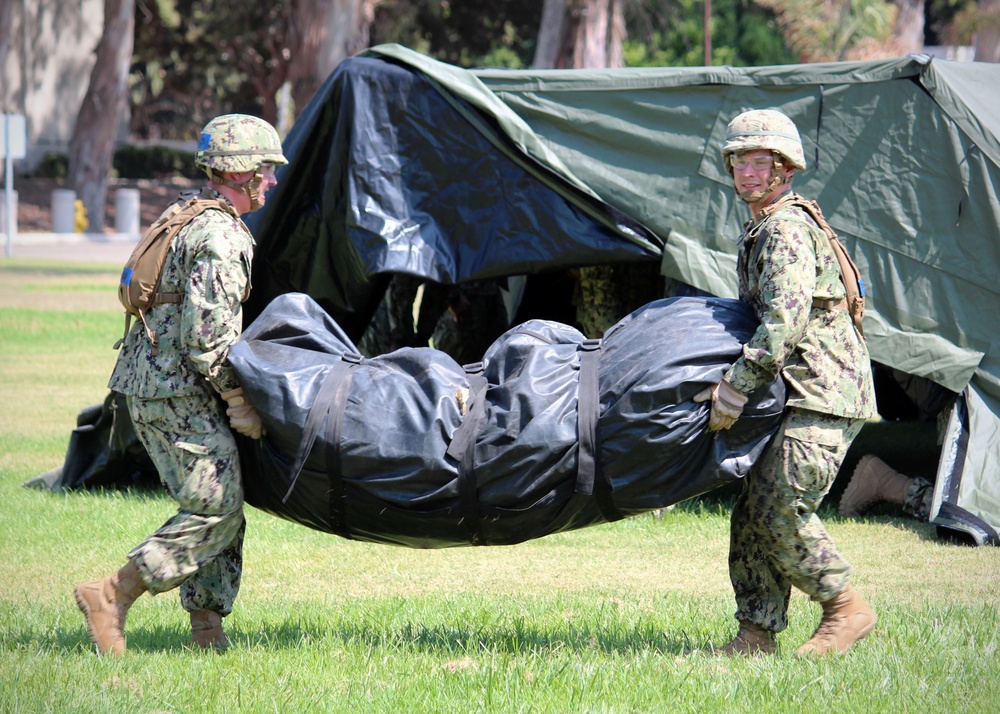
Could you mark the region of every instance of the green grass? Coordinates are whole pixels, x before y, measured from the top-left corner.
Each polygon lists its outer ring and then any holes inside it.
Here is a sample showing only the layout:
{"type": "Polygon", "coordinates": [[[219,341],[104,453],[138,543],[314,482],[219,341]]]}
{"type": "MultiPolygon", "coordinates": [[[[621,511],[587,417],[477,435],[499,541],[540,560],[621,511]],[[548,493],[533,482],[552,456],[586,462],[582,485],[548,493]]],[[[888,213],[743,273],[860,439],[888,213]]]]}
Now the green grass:
{"type": "Polygon", "coordinates": [[[0,262],[0,569],[0,712],[811,712],[991,712],[1000,697],[1000,549],[954,546],[938,539],[932,526],[889,514],[854,522],[826,512],[827,526],[855,567],[855,582],[881,616],[877,631],[846,656],[799,662],[792,652],[815,628],[819,609],[798,593],[792,594],[791,623],[774,658],[725,661],[694,650],[726,642],[734,631],[732,596],[726,575],[729,497],[704,498],[665,512],[507,547],[418,551],[346,541],[248,509],[243,589],[226,627],[234,646],[223,656],[190,650],[188,624],[175,593],[140,598],[128,617],[129,652],[120,660],[96,656],[71,595],[74,583],[110,573],[124,562],[125,553],[171,514],[173,501],[157,492],[127,491],[50,494],[20,487],[23,482],[61,463],[78,411],[103,400],[123,320],[115,298],[117,266],[78,266],[9,260],[0,262]]]}

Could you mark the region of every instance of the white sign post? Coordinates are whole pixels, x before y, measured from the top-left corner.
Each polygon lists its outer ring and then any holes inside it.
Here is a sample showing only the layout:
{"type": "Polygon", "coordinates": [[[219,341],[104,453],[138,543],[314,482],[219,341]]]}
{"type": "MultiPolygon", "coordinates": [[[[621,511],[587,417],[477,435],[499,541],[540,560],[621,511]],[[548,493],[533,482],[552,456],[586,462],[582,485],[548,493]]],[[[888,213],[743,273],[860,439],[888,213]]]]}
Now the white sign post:
{"type": "Polygon", "coordinates": [[[5,160],[5,212],[6,254],[9,258],[12,254],[12,242],[16,218],[13,214],[13,159],[24,159],[26,155],[26,130],[25,119],[24,115],[4,114],[0,116],[0,156],[5,160]]]}

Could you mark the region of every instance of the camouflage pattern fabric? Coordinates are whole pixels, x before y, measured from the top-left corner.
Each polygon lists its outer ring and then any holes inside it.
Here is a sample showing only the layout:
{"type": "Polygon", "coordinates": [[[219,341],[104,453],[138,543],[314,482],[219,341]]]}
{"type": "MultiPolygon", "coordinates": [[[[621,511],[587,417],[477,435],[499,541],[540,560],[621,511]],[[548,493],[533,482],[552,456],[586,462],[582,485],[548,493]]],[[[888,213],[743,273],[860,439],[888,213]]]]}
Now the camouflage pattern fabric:
{"type": "Polygon", "coordinates": [[[129,557],[139,567],[150,593],[157,594],[181,586],[181,605],[188,611],[204,609],[217,611],[224,616],[230,613],[239,588],[242,571],[242,545],[245,522],[242,509],[243,491],[238,450],[221,401],[207,393],[163,399],[126,398],[136,433],[157,469],[162,483],[178,506],[178,513],[166,521],[158,530],[130,552],[129,557]]]}
{"type": "Polygon", "coordinates": [[[845,587],[851,571],[850,565],[839,553],[815,512],[831,487],[850,444],[862,427],[863,421],[790,408],[779,431],[745,479],[742,492],[732,513],[729,569],[737,603],[736,617],[756,624],[772,632],[780,632],[787,627],[787,610],[792,584],[816,601],[825,601],[835,596],[845,587]]]}
{"type": "Polygon", "coordinates": [[[164,269],[160,288],[161,292],[185,294],[182,302],[156,305],[148,311],[147,321],[160,340],[158,354],[154,356],[141,323],[134,323],[125,339],[108,387],[125,395],[155,398],[197,394],[206,390],[206,381],[219,393],[239,387],[235,374],[226,361],[229,347],[239,339],[242,328],[242,301],[248,291],[254,244],[253,238],[242,221],[220,210],[209,210],[192,220],[175,238],[164,269]]]}
{"type": "Polygon", "coordinates": [[[866,341],[856,331],[847,311],[816,308],[811,305],[814,298],[840,300],[846,295],[836,258],[824,234],[804,210],[791,206],[777,210],[759,222],[748,221],[741,236],[738,258],[739,293],[742,300],[751,302],[762,324],[743,349],[743,353],[724,378],[745,395],[772,381],[780,374],[790,386],[788,406],[856,419],[872,418],[877,414],[873,380],[866,341]]]}
{"type": "Polygon", "coordinates": [[[209,609],[228,615],[239,588],[242,565],[242,543],[244,527],[242,481],[236,446],[219,393],[239,387],[235,372],[227,361],[229,349],[242,335],[242,303],[249,291],[254,240],[242,221],[220,210],[209,210],[197,217],[176,236],[163,271],[160,291],[184,294],[181,303],[158,304],[148,311],[148,323],[158,336],[159,348],[155,356],[141,323],[134,324],[125,339],[108,387],[126,396],[135,431],[156,466],[162,482],[178,505],[178,513],[130,553],[153,594],[181,586],[181,603],[188,610],[209,609]]]}
{"type": "Polygon", "coordinates": [[[432,282],[407,274],[395,274],[390,281],[383,296],[365,332],[357,343],[360,352],[369,358],[390,352],[403,347],[427,347],[439,318],[448,309],[449,293],[457,288],[432,282]],[[415,324],[414,317],[415,310],[418,316],[415,324]]]}
{"type": "Polygon", "coordinates": [[[501,292],[501,280],[487,279],[459,284],[449,291],[447,306],[437,320],[430,338],[433,347],[447,353],[461,365],[480,361],[487,350],[509,327],[507,313],[501,292]]]}
{"type": "Polygon", "coordinates": [[[214,118],[203,129],[196,152],[195,162],[197,166],[211,168],[221,172],[235,172],[254,171],[263,163],[282,165],[288,163],[282,152],[281,142],[276,130],[267,122],[257,117],[243,114],[229,114],[214,118]]]}
{"type": "Polygon", "coordinates": [[[601,338],[608,329],[630,313],[646,304],[664,296],[664,282],[657,263],[639,263],[641,264],[586,266],[576,269],[577,289],[575,297],[577,326],[589,338],[601,338]]]}
{"type": "Polygon", "coordinates": [[[921,520],[929,520],[935,484],[921,477],[912,477],[907,492],[903,506],[903,511],[921,520]]]}

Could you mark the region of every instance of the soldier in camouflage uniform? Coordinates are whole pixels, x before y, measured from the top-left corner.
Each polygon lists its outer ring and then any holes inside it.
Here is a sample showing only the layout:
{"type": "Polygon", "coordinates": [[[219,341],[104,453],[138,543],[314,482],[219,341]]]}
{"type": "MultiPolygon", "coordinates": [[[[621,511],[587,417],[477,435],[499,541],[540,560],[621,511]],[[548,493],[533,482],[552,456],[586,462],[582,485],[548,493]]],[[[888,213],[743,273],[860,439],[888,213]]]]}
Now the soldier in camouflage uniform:
{"type": "Polygon", "coordinates": [[[870,607],[848,582],[851,570],[817,516],[817,509],[833,482],[849,446],[865,420],[877,415],[873,381],[866,342],[843,307],[846,294],[837,259],[825,234],[807,212],[792,202],[800,198],[790,190],[793,171],[806,168],[802,146],[795,124],[780,111],[758,110],[741,114],[731,121],[721,155],[738,194],[753,212],[741,235],[738,259],[740,298],[753,306],[761,323],[721,382],[698,395],[697,400],[711,400],[710,429],[730,428],[740,415],[750,393],[780,376],[785,380],[789,395],[781,428],[747,477],[731,518],[730,573],[737,604],[738,635],[720,651],[727,656],[776,652],[776,634],[786,628],[790,587],[794,585],[822,605],[822,619],[812,638],[796,650],[799,656],[845,651],[873,629],[876,619],[870,607]]]}
{"type": "Polygon", "coordinates": [[[162,482],[178,505],[178,512],[128,554],[128,561],[115,575],[76,586],[75,596],[98,650],[120,656],[125,650],[124,624],[129,607],[144,591],[156,594],[180,587],[181,605],[190,613],[193,643],[202,647],[223,648],[228,644],[221,619],[230,613],[240,585],[244,526],[242,478],[234,431],[255,439],[263,436],[260,417],[246,400],[226,356],[241,334],[241,304],[249,294],[254,241],[239,215],[260,208],[270,187],[276,184],[274,165],[287,163],[276,130],[264,120],[245,115],[225,115],[208,122],[201,136],[195,162],[208,174],[208,186],[202,190],[204,198],[225,199],[232,211],[209,209],[191,220],[174,239],[162,272],[161,292],[180,294],[179,301],[155,305],[148,311],[147,322],[159,340],[155,349],[141,323],[134,324],[125,339],[108,387],[125,395],[136,433],[157,468],[162,482]]]}

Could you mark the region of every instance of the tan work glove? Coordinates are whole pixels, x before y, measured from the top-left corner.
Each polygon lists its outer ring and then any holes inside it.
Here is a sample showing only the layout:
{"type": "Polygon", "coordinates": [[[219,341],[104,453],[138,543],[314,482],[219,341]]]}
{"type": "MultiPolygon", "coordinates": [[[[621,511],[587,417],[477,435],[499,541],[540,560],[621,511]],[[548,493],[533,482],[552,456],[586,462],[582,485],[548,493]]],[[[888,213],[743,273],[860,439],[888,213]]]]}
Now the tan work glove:
{"type": "Polygon", "coordinates": [[[741,414],[748,398],[723,379],[717,384],[707,388],[693,397],[693,401],[702,402],[711,399],[712,404],[708,427],[710,431],[716,431],[722,429],[728,429],[734,424],[741,414]]]}
{"type": "Polygon", "coordinates": [[[260,439],[265,433],[260,415],[246,399],[242,387],[220,394],[228,405],[227,414],[229,418],[231,428],[243,435],[253,439],[260,439]]]}

